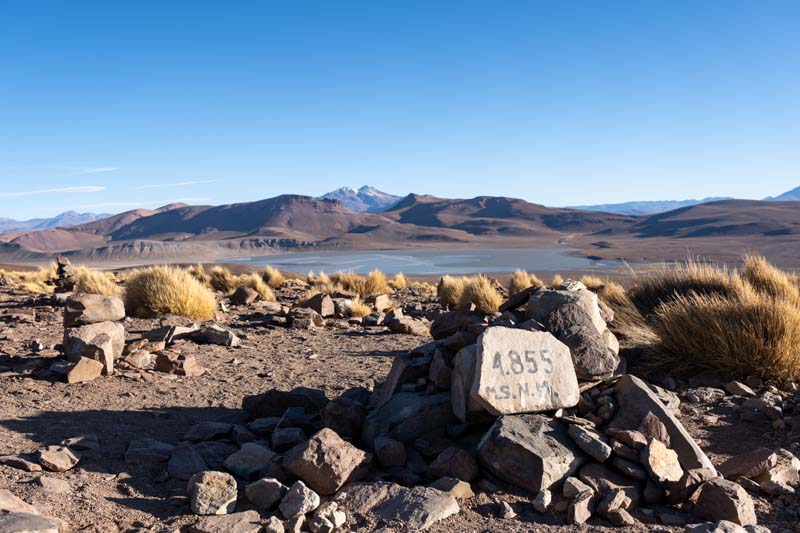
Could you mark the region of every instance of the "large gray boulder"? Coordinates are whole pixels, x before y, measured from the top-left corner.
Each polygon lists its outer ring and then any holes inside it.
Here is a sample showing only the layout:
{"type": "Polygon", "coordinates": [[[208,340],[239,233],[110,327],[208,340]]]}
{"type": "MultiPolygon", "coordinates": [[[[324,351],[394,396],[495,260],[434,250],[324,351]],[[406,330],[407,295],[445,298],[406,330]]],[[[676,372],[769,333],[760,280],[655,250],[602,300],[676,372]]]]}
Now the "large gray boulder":
{"type": "Polygon", "coordinates": [[[429,432],[444,427],[449,423],[455,420],[452,413],[449,392],[428,395],[417,393],[402,392],[393,395],[391,399],[379,408],[372,411],[366,418],[362,433],[362,439],[369,447],[373,447],[375,438],[382,435],[405,443],[409,443],[429,432]]]}
{"type": "Polygon", "coordinates": [[[544,411],[575,406],[579,399],[579,388],[569,349],[549,333],[528,331],[503,327],[490,327],[477,339],[476,366],[470,397],[490,413],[496,415],[544,411]]]}
{"type": "Polygon", "coordinates": [[[543,323],[547,329],[561,341],[569,347],[574,362],[576,375],[581,379],[590,380],[611,376],[620,364],[618,340],[608,329],[603,317],[597,296],[584,288],[576,290],[545,290],[534,293],[529,300],[526,310],[526,317],[543,323]]]}
{"type": "Polygon", "coordinates": [[[568,435],[566,425],[556,420],[540,415],[514,415],[500,417],[479,443],[478,450],[480,461],[489,472],[501,479],[523,488],[535,494],[544,489],[550,489],[558,485],[566,478],[574,474],[587,458],[568,435]]]}
{"type": "Polygon", "coordinates": [[[596,294],[586,290],[569,291],[565,290],[539,290],[531,295],[526,308],[526,318],[536,320],[551,328],[551,324],[556,331],[551,330],[557,335],[564,326],[574,324],[582,314],[587,317],[598,333],[602,333],[607,327],[606,323],[602,318],[596,294]],[[556,315],[553,313],[566,305],[570,305],[556,315]]]}
{"type": "Polygon", "coordinates": [[[114,297],[83,293],[79,293],[68,298],[65,305],[64,314],[64,327],[72,327],[93,324],[109,321],[113,322],[121,320],[125,317],[125,310],[123,301],[119,298],[114,297]]]}

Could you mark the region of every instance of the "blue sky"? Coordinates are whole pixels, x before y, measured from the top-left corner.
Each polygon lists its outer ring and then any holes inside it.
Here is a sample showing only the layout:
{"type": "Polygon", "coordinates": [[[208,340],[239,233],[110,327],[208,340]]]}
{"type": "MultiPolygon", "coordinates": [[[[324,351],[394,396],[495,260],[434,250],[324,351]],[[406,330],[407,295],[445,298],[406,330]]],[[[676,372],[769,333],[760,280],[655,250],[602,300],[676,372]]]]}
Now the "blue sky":
{"type": "Polygon", "coordinates": [[[218,2],[190,1],[82,2],[7,0],[0,5],[0,217],[25,218],[68,210],[118,212],[137,206],[153,207],[176,200],[214,204],[254,200],[289,192],[318,195],[340,186],[369,184],[396,194],[415,192],[451,197],[503,194],[549,205],[688,198],[722,195],[756,199],[800,186],[800,1],[502,1],[256,1],[218,2]]]}

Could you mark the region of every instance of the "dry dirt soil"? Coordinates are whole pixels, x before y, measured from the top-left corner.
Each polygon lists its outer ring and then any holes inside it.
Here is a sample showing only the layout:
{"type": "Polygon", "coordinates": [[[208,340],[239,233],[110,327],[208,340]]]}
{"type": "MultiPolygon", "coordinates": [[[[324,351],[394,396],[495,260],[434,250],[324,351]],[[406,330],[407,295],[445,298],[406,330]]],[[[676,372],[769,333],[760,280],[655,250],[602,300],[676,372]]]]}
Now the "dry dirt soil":
{"type": "MultiPolygon", "coordinates": [[[[200,377],[182,377],[148,371],[121,371],[88,383],[69,385],[45,369],[60,356],[52,347],[62,341],[62,312],[44,299],[7,291],[0,293],[0,313],[36,312],[35,323],[8,318],[0,324],[0,454],[29,454],[73,436],[92,433],[99,435],[100,450],[83,452],[79,465],[68,472],[43,474],[69,482],[70,490],[61,494],[50,494],[34,481],[42,475],[0,465],[0,485],[31,503],[47,506],[52,514],[68,522],[75,531],[112,533],[138,531],[185,531],[196,519],[189,510],[185,496],[185,482],[169,479],[162,465],[149,468],[127,466],[122,456],[132,440],[148,437],[176,444],[187,430],[199,421],[244,421],[241,398],[275,388],[286,390],[299,386],[318,387],[332,398],[351,386],[372,386],[387,374],[395,355],[427,341],[423,336],[393,334],[381,329],[366,329],[300,331],[269,325],[256,309],[234,309],[218,320],[242,337],[242,347],[231,348],[178,341],[176,349],[193,354],[208,371],[200,377]],[[38,354],[31,353],[31,340],[40,341],[49,348],[38,354]]],[[[432,532],[558,531],[621,531],[595,518],[581,528],[568,527],[561,516],[536,514],[529,495],[511,492],[494,494],[476,490],[478,496],[463,503],[461,513],[433,527],[432,532]],[[496,516],[496,505],[501,499],[511,503],[519,517],[505,521],[496,516]]],[[[716,464],[732,455],[762,445],[774,448],[792,445],[786,431],[774,433],[769,425],[739,422],[732,410],[717,402],[699,404],[681,403],[681,419],[716,464]]],[[[800,500],[795,496],[768,500],[754,495],[760,523],[778,531],[799,531],[800,500]]],[[[127,338],[133,339],[158,326],[158,320],[125,319],[127,338]]],[[[634,529],[638,531],[682,531],[682,527],[658,525],[657,520],[635,515],[644,522],[634,529]]],[[[798,452],[796,436],[793,451],[798,452]]]]}

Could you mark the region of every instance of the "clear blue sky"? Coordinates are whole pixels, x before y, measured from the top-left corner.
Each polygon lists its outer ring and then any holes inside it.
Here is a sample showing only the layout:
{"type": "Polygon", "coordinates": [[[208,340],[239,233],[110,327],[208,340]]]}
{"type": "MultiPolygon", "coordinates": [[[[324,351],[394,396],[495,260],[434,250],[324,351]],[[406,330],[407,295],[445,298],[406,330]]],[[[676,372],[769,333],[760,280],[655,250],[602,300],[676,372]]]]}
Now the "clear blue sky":
{"type": "Polygon", "coordinates": [[[115,212],[138,206],[152,207],[175,200],[215,204],[259,199],[289,192],[316,195],[341,186],[369,184],[396,194],[415,192],[452,197],[507,195],[549,205],[688,198],[722,195],[757,199],[800,186],[800,5],[798,1],[471,1],[142,1],[75,1],[0,0],[0,217],[25,218],[68,210],[115,212]]]}

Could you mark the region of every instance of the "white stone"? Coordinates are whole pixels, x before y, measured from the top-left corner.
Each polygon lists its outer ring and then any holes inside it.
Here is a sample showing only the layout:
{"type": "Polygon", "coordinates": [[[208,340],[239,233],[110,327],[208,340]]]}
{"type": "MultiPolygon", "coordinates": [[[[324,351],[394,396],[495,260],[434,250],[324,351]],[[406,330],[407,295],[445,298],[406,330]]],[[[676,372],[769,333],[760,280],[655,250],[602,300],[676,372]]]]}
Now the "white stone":
{"type": "Polygon", "coordinates": [[[573,407],[578,403],[579,397],[578,383],[569,349],[548,332],[534,332],[502,327],[493,327],[486,330],[478,339],[476,370],[471,389],[471,397],[493,415],[498,415],[534,412],[573,407]]]}

